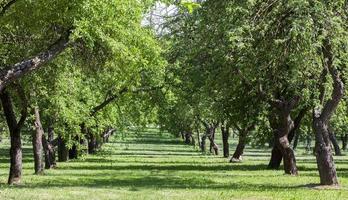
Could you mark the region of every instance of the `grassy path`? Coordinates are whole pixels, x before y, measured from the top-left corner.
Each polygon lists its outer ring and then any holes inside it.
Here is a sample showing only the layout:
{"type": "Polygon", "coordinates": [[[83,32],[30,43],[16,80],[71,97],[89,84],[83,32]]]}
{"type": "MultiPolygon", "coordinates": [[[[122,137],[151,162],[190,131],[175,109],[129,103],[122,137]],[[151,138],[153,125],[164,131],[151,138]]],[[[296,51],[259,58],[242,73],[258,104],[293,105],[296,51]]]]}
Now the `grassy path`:
{"type": "Polygon", "coordinates": [[[82,159],[65,163],[59,163],[59,169],[46,171],[45,176],[33,176],[31,152],[30,146],[25,146],[24,153],[24,168],[23,185],[16,187],[10,187],[6,185],[8,169],[7,146],[1,143],[0,160],[0,199],[14,199],[18,200],[25,199],[91,199],[95,200],[102,199],[202,199],[314,199],[348,199],[348,157],[336,157],[339,176],[343,187],[339,190],[320,190],[311,188],[310,184],[319,182],[314,157],[297,152],[300,177],[292,177],[284,175],[282,171],[273,171],[265,170],[269,155],[269,150],[248,149],[244,158],[245,162],[238,164],[229,164],[226,159],[216,156],[203,155],[192,147],[182,144],[182,142],[167,135],[161,135],[155,130],[147,133],[129,134],[125,139],[118,136],[114,137],[111,142],[103,146],[103,150],[96,155],[86,157],[82,159]]]}

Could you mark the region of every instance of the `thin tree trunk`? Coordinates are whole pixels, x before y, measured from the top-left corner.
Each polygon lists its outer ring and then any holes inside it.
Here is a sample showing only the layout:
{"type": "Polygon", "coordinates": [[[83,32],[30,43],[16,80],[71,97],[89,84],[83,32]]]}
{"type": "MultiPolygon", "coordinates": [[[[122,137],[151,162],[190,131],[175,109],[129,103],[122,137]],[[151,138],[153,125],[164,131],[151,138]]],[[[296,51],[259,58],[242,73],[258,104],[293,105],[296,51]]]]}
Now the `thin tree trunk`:
{"type": "Polygon", "coordinates": [[[343,134],[345,135],[341,135],[342,145],[342,150],[346,150],[347,148],[348,134],[343,134]]]}
{"type": "Polygon", "coordinates": [[[97,148],[97,140],[95,136],[95,135],[90,133],[89,135],[88,142],[88,153],[90,154],[94,154],[96,152],[97,148]]]}
{"type": "Polygon", "coordinates": [[[299,132],[300,134],[299,130],[295,135],[293,146],[294,151],[296,148],[297,148],[299,140],[299,134],[300,136],[299,132]]]}
{"type": "Polygon", "coordinates": [[[42,142],[43,130],[42,125],[40,119],[39,108],[37,107],[34,108],[35,116],[35,127],[36,131],[33,133],[32,140],[33,148],[34,162],[34,166],[35,174],[42,174],[44,170],[43,165],[43,161],[42,157],[43,153],[43,147],[42,142]]]}
{"type": "Polygon", "coordinates": [[[228,142],[229,136],[229,128],[227,126],[221,125],[222,138],[223,146],[223,155],[226,159],[227,158],[231,155],[228,154],[230,154],[229,149],[229,140],[228,142]]]}
{"type": "Polygon", "coordinates": [[[206,142],[207,136],[205,133],[202,137],[201,144],[200,143],[201,150],[202,152],[206,152],[206,142]]]}
{"type": "Polygon", "coordinates": [[[198,146],[201,147],[201,142],[200,133],[198,129],[197,130],[197,138],[198,146]]]}
{"type": "Polygon", "coordinates": [[[329,137],[332,144],[334,148],[335,154],[336,156],[340,156],[342,155],[337,139],[335,135],[332,131],[333,130],[328,129],[329,133],[329,137]]]}

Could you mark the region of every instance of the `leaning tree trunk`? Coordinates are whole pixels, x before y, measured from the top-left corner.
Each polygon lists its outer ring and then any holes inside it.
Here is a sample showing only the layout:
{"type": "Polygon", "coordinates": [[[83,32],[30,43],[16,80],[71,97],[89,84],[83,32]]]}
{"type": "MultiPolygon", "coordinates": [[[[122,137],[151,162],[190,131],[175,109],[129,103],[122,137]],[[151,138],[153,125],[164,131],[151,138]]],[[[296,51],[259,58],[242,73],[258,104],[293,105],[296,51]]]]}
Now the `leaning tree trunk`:
{"type": "Polygon", "coordinates": [[[10,134],[10,141],[11,145],[10,150],[10,169],[8,181],[8,184],[19,184],[21,180],[22,168],[22,152],[21,135],[20,131],[25,121],[27,115],[26,110],[27,109],[26,104],[25,95],[23,95],[22,89],[19,95],[23,102],[21,114],[21,117],[18,123],[17,122],[12,103],[12,100],[9,93],[5,89],[1,92],[0,97],[2,104],[3,110],[9,130],[10,134]]]}
{"type": "Polygon", "coordinates": [[[337,139],[335,135],[332,131],[333,130],[328,129],[329,135],[330,140],[334,148],[335,154],[336,156],[340,156],[342,155],[337,139]]]}
{"type": "Polygon", "coordinates": [[[239,138],[237,146],[235,151],[230,161],[231,162],[241,162],[242,160],[242,155],[243,155],[246,144],[246,140],[247,132],[243,132],[243,131],[239,134],[239,138]]]}
{"type": "Polygon", "coordinates": [[[223,124],[221,127],[222,136],[223,148],[223,156],[226,158],[228,158],[230,153],[229,150],[229,141],[228,143],[229,135],[229,127],[225,127],[223,124]]]}
{"type": "Polygon", "coordinates": [[[35,118],[35,132],[33,133],[32,140],[33,149],[34,161],[34,166],[35,174],[42,174],[44,170],[43,165],[43,161],[42,157],[43,153],[43,147],[42,142],[43,130],[40,118],[39,109],[40,108],[36,107],[34,108],[35,118]]]}

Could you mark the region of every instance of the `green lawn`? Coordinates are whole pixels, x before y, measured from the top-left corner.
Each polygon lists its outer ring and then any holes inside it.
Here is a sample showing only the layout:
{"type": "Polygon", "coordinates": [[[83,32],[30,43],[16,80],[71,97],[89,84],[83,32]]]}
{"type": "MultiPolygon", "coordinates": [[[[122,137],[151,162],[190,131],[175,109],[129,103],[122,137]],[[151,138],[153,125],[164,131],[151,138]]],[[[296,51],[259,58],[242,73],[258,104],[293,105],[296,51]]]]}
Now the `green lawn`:
{"type": "Polygon", "coordinates": [[[319,182],[315,161],[313,155],[305,155],[301,151],[297,151],[298,166],[300,170],[300,177],[293,177],[284,175],[282,170],[276,171],[265,170],[269,157],[270,150],[264,149],[247,149],[245,154],[243,163],[235,164],[228,163],[226,159],[219,156],[203,155],[192,147],[183,144],[180,140],[172,138],[165,134],[160,135],[156,130],[149,133],[128,134],[128,137],[115,136],[110,143],[104,145],[102,150],[97,155],[89,156],[79,160],[65,163],[59,163],[59,168],[47,171],[42,177],[33,175],[31,152],[30,145],[26,145],[24,149],[24,165],[23,186],[7,186],[8,166],[7,146],[1,143],[0,170],[0,199],[72,199],[76,200],[85,199],[181,199],[185,200],[194,199],[301,199],[348,199],[348,157],[335,157],[342,189],[318,189],[312,186],[319,182]]]}

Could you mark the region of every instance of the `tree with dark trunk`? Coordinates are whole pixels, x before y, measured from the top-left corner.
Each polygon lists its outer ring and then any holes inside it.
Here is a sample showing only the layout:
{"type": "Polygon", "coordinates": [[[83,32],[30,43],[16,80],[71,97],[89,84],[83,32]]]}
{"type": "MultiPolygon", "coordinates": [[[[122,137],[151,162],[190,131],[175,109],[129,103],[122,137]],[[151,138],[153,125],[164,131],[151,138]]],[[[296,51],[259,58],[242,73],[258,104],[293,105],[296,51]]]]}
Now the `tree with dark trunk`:
{"type": "Polygon", "coordinates": [[[58,139],[58,161],[60,162],[64,162],[68,161],[69,153],[69,151],[66,145],[66,143],[64,139],[63,140],[62,136],[59,136],[58,139]]]}
{"type": "Polygon", "coordinates": [[[234,126],[238,131],[238,137],[239,137],[237,146],[235,151],[231,159],[230,158],[230,162],[241,162],[242,160],[242,155],[243,155],[247,140],[247,135],[255,128],[256,124],[257,123],[252,122],[251,125],[247,126],[243,128],[242,128],[236,124],[234,124],[234,126]]]}
{"type": "Polygon", "coordinates": [[[295,151],[298,145],[300,133],[300,131],[297,131],[295,134],[293,146],[293,148],[295,151]]]}
{"type": "Polygon", "coordinates": [[[97,139],[95,135],[91,133],[89,133],[88,142],[88,152],[89,154],[93,154],[96,153],[98,146],[97,139]]]}
{"type": "Polygon", "coordinates": [[[227,158],[230,156],[229,147],[229,140],[228,142],[230,134],[229,131],[229,127],[228,125],[224,125],[224,123],[222,123],[221,128],[222,137],[223,147],[223,155],[226,159],[227,158]]]}
{"type": "Polygon", "coordinates": [[[42,126],[40,118],[39,108],[36,106],[34,109],[35,122],[34,123],[35,127],[35,131],[32,136],[33,151],[34,159],[34,164],[35,174],[42,174],[44,170],[43,163],[43,138],[42,140],[43,132],[44,132],[42,126]]]}
{"type": "Polygon", "coordinates": [[[10,169],[8,181],[8,184],[19,184],[21,180],[22,170],[22,152],[21,133],[21,129],[23,126],[27,116],[27,103],[26,99],[25,94],[21,86],[16,85],[16,90],[21,101],[22,107],[21,112],[21,116],[18,122],[17,121],[11,97],[9,92],[5,89],[0,93],[0,97],[2,104],[3,110],[9,130],[10,134],[11,145],[10,150],[10,169]]]}
{"type": "MultiPolygon", "coordinates": [[[[299,101],[299,97],[295,97],[289,100],[278,100],[273,102],[273,111],[270,115],[270,122],[275,138],[275,147],[273,148],[278,148],[278,150],[272,150],[272,153],[277,153],[281,152],[284,164],[284,170],[286,174],[294,175],[298,175],[298,168],[297,170],[295,155],[293,149],[291,148],[289,138],[288,140],[289,135],[294,128],[294,123],[290,115],[291,112],[298,103],[299,101]]],[[[269,164],[269,168],[274,167],[279,168],[275,165],[281,162],[272,160],[272,159],[277,158],[279,159],[280,155],[272,155],[270,163],[269,164]]]]}
{"type": "MultiPolygon", "coordinates": [[[[293,151],[290,146],[286,148],[289,150],[284,150],[283,146],[281,145],[280,140],[281,139],[283,144],[291,143],[299,128],[302,120],[309,108],[302,108],[293,122],[290,116],[290,113],[293,108],[298,103],[295,101],[299,101],[298,97],[297,97],[293,99],[292,98],[291,102],[283,104],[283,106],[291,106],[293,107],[283,108],[283,118],[277,118],[277,114],[272,113],[269,118],[270,125],[273,130],[274,139],[270,162],[269,161],[268,169],[279,169],[279,168],[284,156],[283,153],[286,153],[288,158],[291,157],[289,161],[284,161],[284,164],[285,173],[295,175],[297,175],[297,170],[295,156],[293,151]],[[284,136],[280,138],[279,135],[279,130],[283,130],[288,131],[285,138],[284,136]],[[282,129],[276,120],[281,120],[279,119],[283,119],[283,125],[288,128],[282,129]],[[287,162],[287,167],[285,164],[287,162]],[[292,172],[291,167],[293,170],[292,172]]],[[[277,109],[273,112],[279,112],[277,109]]]]}
{"type": "Polygon", "coordinates": [[[337,156],[342,156],[341,150],[338,143],[336,136],[333,132],[331,128],[328,128],[329,137],[332,144],[334,148],[335,154],[337,156]]]}
{"type": "Polygon", "coordinates": [[[324,64],[323,67],[324,67],[320,82],[320,101],[323,106],[321,110],[319,107],[313,110],[313,128],[315,135],[315,151],[316,157],[320,178],[320,185],[338,185],[338,180],[337,176],[336,169],[333,159],[329,129],[329,122],[331,117],[335,111],[339,104],[344,94],[344,86],[337,69],[333,64],[334,60],[334,57],[332,49],[332,44],[329,38],[324,39],[322,48],[324,64]],[[331,98],[324,103],[325,92],[325,88],[324,84],[326,81],[326,74],[329,73],[333,81],[333,89],[331,94],[331,98]]]}
{"type": "Polygon", "coordinates": [[[50,169],[56,167],[55,153],[54,146],[47,140],[45,135],[43,135],[42,138],[42,143],[44,152],[45,162],[45,169],[50,169]]]}
{"type": "Polygon", "coordinates": [[[348,134],[343,134],[345,135],[341,135],[342,145],[342,150],[346,150],[347,148],[348,134]]]}
{"type": "Polygon", "coordinates": [[[204,125],[205,129],[205,133],[202,138],[202,144],[201,146],[203,151],[203,148],[205,152],[205,141],[207,137],[210,142],[210,149],[209,147],[210,153],[215,153],[213,154],[218,155],[219,146],[215,143],[215,138],[216,128],[218,127],[219,123],[217,122],[212,122],[210,123],[206,122],[198,117],[196,118],[204,125]]]}

